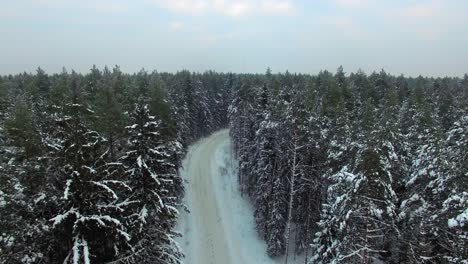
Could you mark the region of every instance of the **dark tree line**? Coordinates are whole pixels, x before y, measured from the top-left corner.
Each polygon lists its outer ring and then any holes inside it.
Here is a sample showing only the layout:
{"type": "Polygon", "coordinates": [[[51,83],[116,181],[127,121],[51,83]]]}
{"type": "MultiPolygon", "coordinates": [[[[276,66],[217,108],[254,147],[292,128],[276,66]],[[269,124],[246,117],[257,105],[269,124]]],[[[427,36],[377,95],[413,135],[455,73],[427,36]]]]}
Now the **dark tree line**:
{"type": "Polygon", "coordinates": [[[93,67],[89,73],[83,75],[73,71],[50,75],[39,68],[35,74],[25,73],[0,77],[0,211],[0,263],[182,263],[183,254],[173,239],[179,235],[174,229],[183,193],[183,182],[178,172],[186,147],[195,140],[227,125],[227,91],[226,76],[212,72],[197,74],[184,71],[174,74],[141,71],[135,74],[124,74],[118,67],[99,69],[93,67]]]}
{"type": "Polygon", "coordinates": [[[304,253],[308,263],[468,263],[468,257],[468,173],[468,74],[462,78],[411,78],[392,76],[383,71],[368,76],[361,71],[346,76],[341,66],[335,74],[324,71],[315,76],[290,74],[272,74],[239,76],[239,80],[233,91],[233,100],[229,109],[230,132],[239,164],[239,178],[241,189],[254,202],[257,230],[267,243],[269,256],[287,255],[304,253]]]}
{"type": "Polygon", "coordinates": [[[257,232],[266,241],[269,255],[274,256],[304,254],[309,263],[461,263],[468,262],[467,241],[468,195],[467,191],[468,101],[468,78],[413,78],[389,75],[383,71],[367,75],[360,71],[346,76],[341,66],[335,74],[325,71],[317,75],[279,74],[233,74],[180,72],[175,74],[141,71],[134,74],[122,73],[118,67],[101,69],[94,67],[87,74],[63,72],[50,75],[39,68],[35,74],[25,73],[0,77],[0,263],[181,263],[182,254],[174,242],[174,227],[184,190],[178,168],[188,145],[218,129],[229,126],[235,155],[239,163],[238,177],[241,192],[254,203],[257,232]]]}

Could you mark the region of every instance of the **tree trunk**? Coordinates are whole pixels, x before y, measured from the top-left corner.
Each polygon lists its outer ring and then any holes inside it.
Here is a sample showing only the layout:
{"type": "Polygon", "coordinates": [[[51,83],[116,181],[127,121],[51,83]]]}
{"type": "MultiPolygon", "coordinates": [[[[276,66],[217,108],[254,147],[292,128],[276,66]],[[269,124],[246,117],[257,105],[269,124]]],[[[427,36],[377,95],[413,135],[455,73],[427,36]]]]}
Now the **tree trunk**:
{"type": "Polygon", "coordinates": [[[296,174],[296,170],[297,148],[297,143],[296,132],[294,128],[293,141],[294,139],[293,150],[293,158],[292,171],[290,183],[290,190],[288,214],[286,230],[286,237],[285,235],[286,245],[285,264],[289,263],[288,262],[289,248],[290,233],[292,216],[292,215],[294,196],[294,186],[296,174]]]}

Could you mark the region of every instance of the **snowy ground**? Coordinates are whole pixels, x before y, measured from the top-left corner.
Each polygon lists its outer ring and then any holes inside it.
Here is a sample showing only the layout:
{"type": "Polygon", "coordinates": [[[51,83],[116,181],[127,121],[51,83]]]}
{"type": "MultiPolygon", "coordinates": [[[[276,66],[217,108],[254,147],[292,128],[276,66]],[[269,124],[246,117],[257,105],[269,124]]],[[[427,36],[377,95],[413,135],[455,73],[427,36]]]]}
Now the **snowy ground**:
{"type": "MultiPolygon", "coordinates": [[[[235,163],[232,159],[230,142],[227,130],[222,130],[198,142],[191,147],[183,165],[182,174],[187,181],[185,201],[191,213],[181,212],[178,229],[183,233],[184,237],[179,240],[180,245],[186,255],[185,264],[269,264],[284,263],[284,259],[273,260],[266,255],[266,244],[260,240],[254,228],[253,209],[247,200],[240,196],[235,169],[235,163]]],[[[304,260],[297,259],[298,263],[304,263],[304,260]]]]}

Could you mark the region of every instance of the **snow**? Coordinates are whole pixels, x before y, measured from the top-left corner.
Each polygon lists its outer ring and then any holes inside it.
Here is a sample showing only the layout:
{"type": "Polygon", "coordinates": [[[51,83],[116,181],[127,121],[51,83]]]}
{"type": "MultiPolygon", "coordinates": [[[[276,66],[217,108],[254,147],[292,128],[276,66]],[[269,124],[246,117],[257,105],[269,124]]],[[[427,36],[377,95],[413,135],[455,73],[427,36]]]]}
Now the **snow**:
{"type": "Polygon", "coordinates": [[[97,172],[94,168],[87,166],[82,166],[82,168],[88,169],[91,174],[96,174],[97,172]]]}
{"type": "Polygon", "coordinates": [[[73,206],[70,210],[63,214],[60,214],[49,220],[54,222],[53,225],[54,227],[59,224],[63,222],[69,215],[74,214],[77,218],[79,215],[79,213],[73,206]]]}
{"type": "Polygon", "coordinates": [[[138,156],[137,161],[137,163],[138,167],[142,168],[142,160],[141,156],[138,156]]]}
{"type": "Polygon", "coordinates": [[[7,204],[5,198],[6,196],[4,192],[0,190],[0,208],[6,206],[7,204]]]}
{"type": "MultiPolygon", "coordinates": [[[[34,203],[37,204],[41,201],[45,199],[46,198],[46,194],[44,193],[40,193],[40,195],[38,197],[34,199],[34,203]]],[[[1,205],[1,201],[0,203],[1,205]]]]}
{"type": "Polygon", "coordinates": [[[83,251],[84,259],[85,264],[90,264],[90,257],[88,245],[86,240],[82,240],[83,251]]]}
{"type": "Polygon", "coordinates": [[[110,188],[105,184],[104,184],[100,182],[92,181],[88,181],[98,187],[102,188],[104,190],[110,194],[111,194],[111,195],[114,200],[118,200],[118,197],[116,193],[110,188]]]}
{"type": "Polygon", "coordinates": [[[73,249],[73,264],[78,264],[79,262],[79,239],[75,238],[73,249]]]}
{"type": "Polygon", "coordinates": [[[448,224],[449,228],[454,228],[458,227],[458,226],[463,228],[464,227],[466,222],[468,222],[468,208],[454,218],[452,218],[448,220],[448,224]]]}
{"type": "Polygon", "coordinates": [[[454,219],[452,218],[448,220],[448,226],[449,228],[453,228],[458,226],[458,222],[454,219]]]}
{"type": "MultiPolygon", "coordinates": [[[[15,241],[15,237],[11,236],[12,235],[7,235],[6,233],[2,233],[0,236],[0,243],[7,246],[7,247],[11,247],[13,246],[15,241]]],[[[1,250],[0,252],[1,254],[1,250]]]]}
{"type": "Polygon", "coordinates": [[[120,229],[117,230],[117,231],[121,236],[125,238],[126,241],[130,241],[131,240],[131,236],[126,232],[120,229]]]}
{"type": "Polygon", "coordinates": [[[80,216],[77,220],[75,224],[81,222],[93,221],[97,222],[100,226],[105,227],[107,226],[105,222],[103,221],[106,221],[110,223],[112,223],[117,226],[121,226],[121,222],[118,220],[110,216],[106,215],[92,215],[90,216],[80,216]]]}
{"type": "MultiPolygon", "coordinates": [[[[185,264],[204,264],[211,263],[236,264],[240,263],[247,264],[269,264],[284,263],[284,259],[271,259],[266,253],[266,244],[257,236],[253,214],[253,209],[249,201],[241,197],[238,186],[235,163],[231,155],[231,145],[228,134],[228,130],[222,130],[200,141],[191,147],[183,164],[182,174],[186,181],[186,193],[185,202],[191,212],[181,211],[179,219],[178,228],[184,236],[177,241],[186,255],[185,264]]],[[[297,263],[304,263],[304,259],[297,257],[297,263]]]]}
{"type": "MultiPolygon", "coordinates": [[[[90,264],[90,254],[88,245],[87,241],[81,238],[75,237],[74,240],[74,245],[72,249],[73,255],[73,264],[77,264],[80,263],[80,258],[81,260],[80,253],[80,249],[78,248],[82,247],[82,249],[84,264],[90,264]]],[[[64,263],[68,262],[68,256],[64,262],[64,263]]]]}
{"type": "Polygon", "coordinates": [[[140,212],[139,216],[142,222],[146,224],[146,219],[148,215],[148,211],[146,207],[146,206],[145,204],[140,212]]]}

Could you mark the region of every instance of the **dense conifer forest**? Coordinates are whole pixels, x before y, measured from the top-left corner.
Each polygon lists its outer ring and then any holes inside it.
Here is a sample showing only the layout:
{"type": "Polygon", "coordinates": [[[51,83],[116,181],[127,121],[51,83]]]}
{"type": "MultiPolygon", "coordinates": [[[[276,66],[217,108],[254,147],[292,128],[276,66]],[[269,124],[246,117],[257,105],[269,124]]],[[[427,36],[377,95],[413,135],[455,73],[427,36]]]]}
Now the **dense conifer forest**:
{"type": "Polygon", "coordinates": [[[266,241],[268,254],[274,256],[303,254],[310,263],[468,263],[468,74],[461,78],[442,78],[393,76],[383,71],[366,74],[360,71],[346,75],[341,67],[334,73],[323,71],[315,75],[283,73],[245,74],[182,71],[174,74],[142,71],[133,74],[123,73],[117,65],[114,69],[93,67],[88,73],[67,72],[48,74],[39,67],[34,74],[24,73],[0,77],[0,263],[182,263],[183,254],[174,239],[181,235],[175,228],[184,193],[183,180],[179,173],[181,162],[190,144],[222,128],[229,128],[238,164],[239,190],[253,203],[256,228],[260,237],[266,241]]]}

